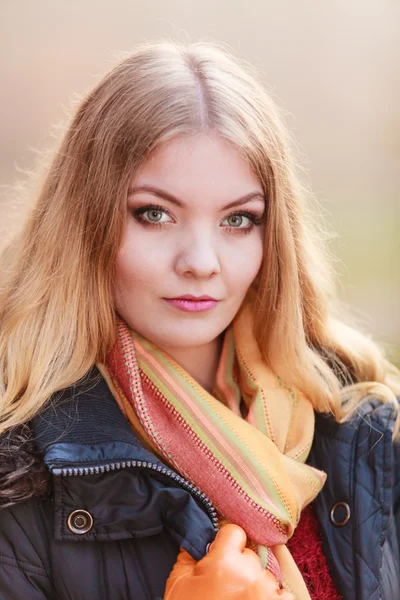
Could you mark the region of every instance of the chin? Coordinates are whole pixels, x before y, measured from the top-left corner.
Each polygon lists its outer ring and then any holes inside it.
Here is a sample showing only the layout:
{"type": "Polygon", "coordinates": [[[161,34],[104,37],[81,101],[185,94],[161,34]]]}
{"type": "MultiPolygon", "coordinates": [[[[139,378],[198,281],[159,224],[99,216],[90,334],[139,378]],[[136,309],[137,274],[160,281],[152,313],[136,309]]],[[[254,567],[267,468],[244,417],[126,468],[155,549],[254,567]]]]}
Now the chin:
{"type": "Polygon", "coordinates": [[[159,331],[155,332],[153,336],[148,335],[148,339],[157,345],[165,348],[169,347],[178,348],[192,348],[196,346],[202,346],[212,342],[224,331],[219,329],[214,330],[210,329],[204,330],[204,328],[183,328],[181,327],[175,331],[171,330],[164,333],[159,331]]]}

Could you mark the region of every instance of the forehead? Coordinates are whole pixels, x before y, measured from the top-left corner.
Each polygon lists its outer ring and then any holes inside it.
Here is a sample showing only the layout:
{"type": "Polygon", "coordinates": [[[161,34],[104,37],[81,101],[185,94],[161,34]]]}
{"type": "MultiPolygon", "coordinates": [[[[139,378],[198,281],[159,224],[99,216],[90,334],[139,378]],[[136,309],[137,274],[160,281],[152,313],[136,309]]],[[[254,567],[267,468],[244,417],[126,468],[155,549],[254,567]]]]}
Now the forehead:
{"type": "Polygon", "coordinates": [[[262,191],[262,187],[246,159],[234,145],[217,136],[201,134],[194,136],[181,136],[171,139],[155,151],[136,173],[132,179],[132,185],[156,185],[187,201],[203,196],[224,200],[228,200],[253,191],[262,191]]]}

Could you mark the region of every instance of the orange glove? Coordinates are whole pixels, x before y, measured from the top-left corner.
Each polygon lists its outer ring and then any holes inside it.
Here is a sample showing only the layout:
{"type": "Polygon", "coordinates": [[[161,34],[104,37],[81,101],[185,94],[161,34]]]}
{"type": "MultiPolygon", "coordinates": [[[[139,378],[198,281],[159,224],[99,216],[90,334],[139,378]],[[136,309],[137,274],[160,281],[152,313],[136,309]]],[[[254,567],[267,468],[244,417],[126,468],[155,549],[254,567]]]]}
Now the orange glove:
{"type": "Polygon", "coordinates": [[[208,554],[197,562],[182,548],[167,582],[163,600],[294,600],[293,595],[286,591],[278,589],[278,584],[274,576],[268,571],[262,568],[258,555],[252,550],[245,548],[246,542],[246,535],[243,529],[237,525],[227,524],[220,529],[214,541],[210,546],[208,554]]]}

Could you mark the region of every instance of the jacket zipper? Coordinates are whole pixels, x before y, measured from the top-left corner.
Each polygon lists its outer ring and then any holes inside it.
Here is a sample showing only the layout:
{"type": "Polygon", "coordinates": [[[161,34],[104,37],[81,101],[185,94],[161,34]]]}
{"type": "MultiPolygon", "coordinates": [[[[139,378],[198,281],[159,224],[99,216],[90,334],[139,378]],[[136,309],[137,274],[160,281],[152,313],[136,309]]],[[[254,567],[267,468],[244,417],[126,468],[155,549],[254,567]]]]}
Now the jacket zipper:
{"type": "Polygon", "coordinates": [[[98,474],[121,469],[135,467],[146,468],[160,473],[168,477],[186,490],[202,504],[212,523],[215,531],[218,532],[218,518],[216,509],[209,498],[198,488],[171,470],[164,466],[159,465],[147,461],[125,460],[127,461],[114,462],[92,467],[76,467],[52,468],[52,473],[56,476],[81,476],[98,474]]]}

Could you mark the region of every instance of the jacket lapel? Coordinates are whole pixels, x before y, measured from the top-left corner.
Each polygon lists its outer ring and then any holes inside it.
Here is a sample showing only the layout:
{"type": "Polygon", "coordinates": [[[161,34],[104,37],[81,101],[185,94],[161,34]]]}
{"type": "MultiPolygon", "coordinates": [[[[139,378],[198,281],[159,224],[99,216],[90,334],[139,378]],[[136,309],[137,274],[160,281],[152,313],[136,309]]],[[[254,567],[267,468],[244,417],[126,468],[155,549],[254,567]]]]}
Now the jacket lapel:
{"type": "Polygon", "coordinates": [[[105,381],[95,367],[80,383],[55,395],[44,412],[34,418],[32,425],[38,450],[53,476],[55,504],[55,538],[59,540],[87,541],[124,539],[132,537],[148,537],[166,529],[176,541],[198,560],[204,555],[207,544],[215,538],[217,518],[215,510],[204,494],[165,465],[142,445],[115,401],[105,381]]]}

